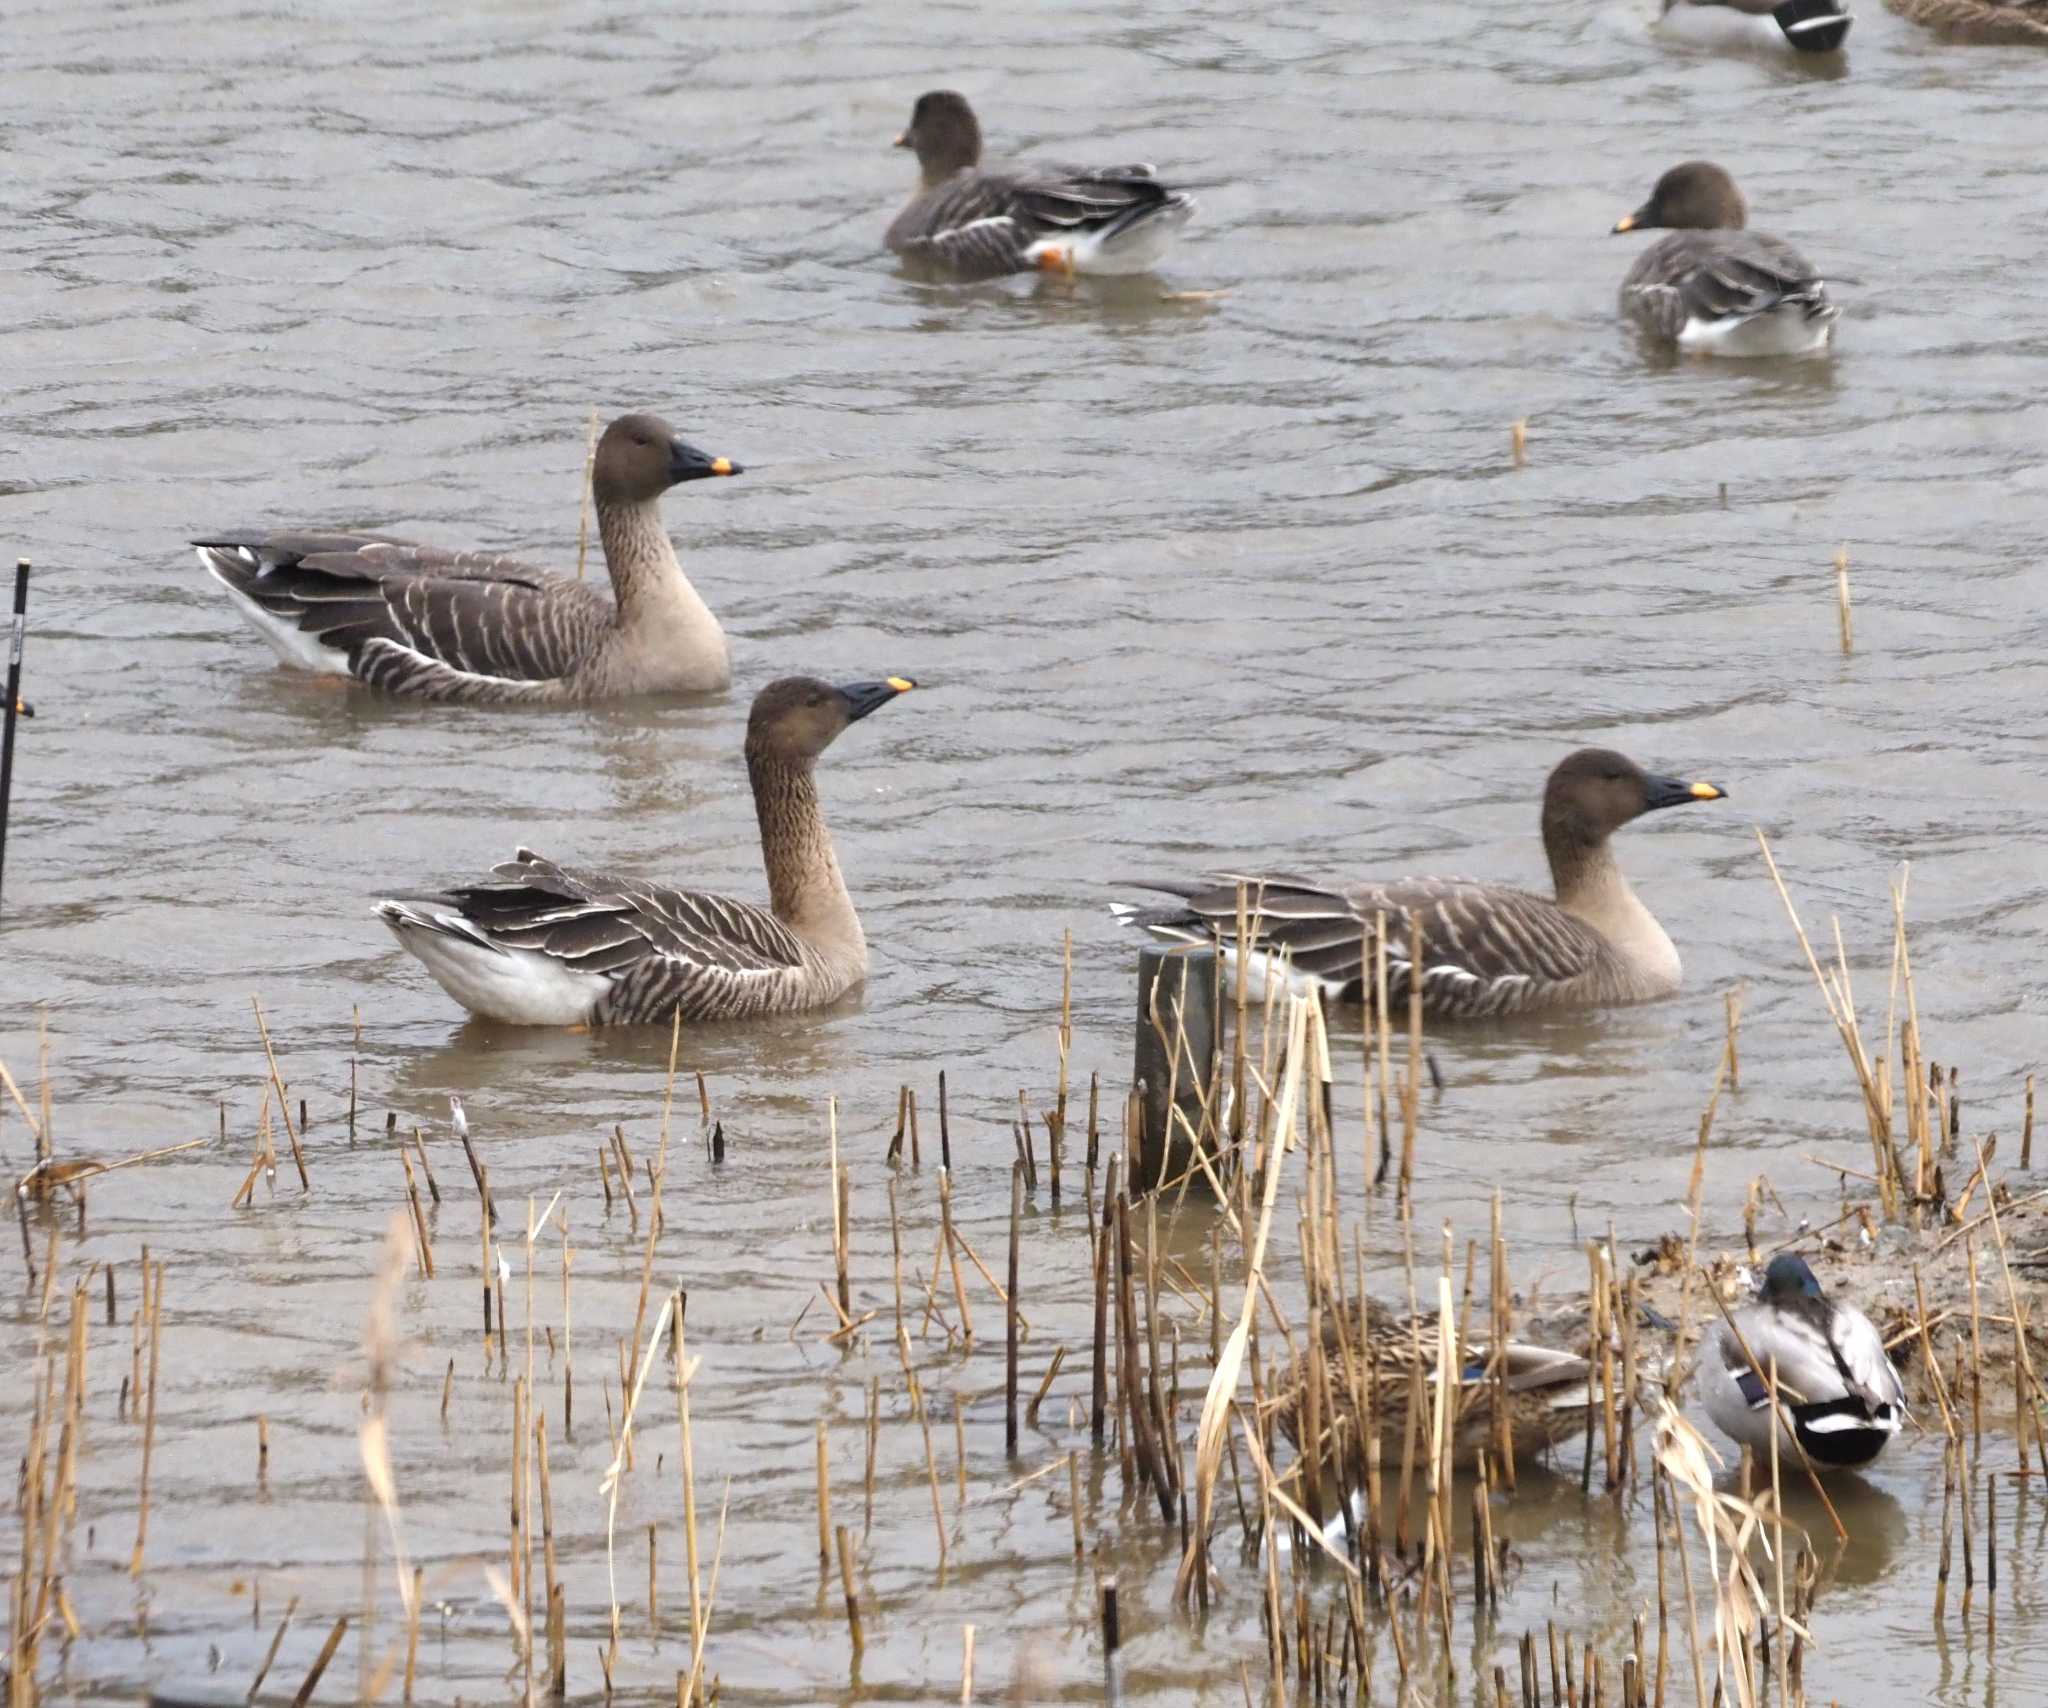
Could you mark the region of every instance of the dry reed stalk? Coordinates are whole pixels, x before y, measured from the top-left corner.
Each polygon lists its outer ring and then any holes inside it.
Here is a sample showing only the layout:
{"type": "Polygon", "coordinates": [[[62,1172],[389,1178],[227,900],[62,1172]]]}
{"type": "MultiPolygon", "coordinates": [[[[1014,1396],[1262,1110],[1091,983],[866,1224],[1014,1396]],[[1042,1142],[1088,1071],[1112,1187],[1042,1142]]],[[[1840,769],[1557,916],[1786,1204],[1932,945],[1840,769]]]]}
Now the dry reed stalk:
{"type": "Polygon", "coordinates": [[[829,1566],[832,1548],[832,1528],[830,1516],[829,1465],[827,1426],[821,1418],[816,1425],[816,1472],[819,1561],[821,1572],[829,1566]]]}
{"type": "Polygon", "coordinates": [[[1105,1176],[1102,1214],[1099,1219],[1090,1218],[1094,1260],[1094,1297],[1090,1428],[1092,1442],[1098,1449],[1103,1444],[1107,1403],[1107,1353],[1105,1336],[1108,1325],[1109,1244],[1108,1231],[1111,1204],[1116,1190],[1117,1157],[1111,1156],[1105,1176]]]}
{"type": "Polygon", "coordinates": [[[1405,1211],[1411,1204],[1415,1136],[1419,1111],[1419,1082],[1422,1069],[1422,996],[1424,981],[1423,930],[1419,913],[1408,914],[1410,930],[1410,971],[1408,1013],[1409,1048],[1406,1075],[1402,1090],[1402,1149],[1397,1202],[1405,1211]]]}
{"type": "MultiPolygon", "coordinates": [[[[299,1599],[294,1596],[289,1602],[285,1613],[273,1635],[264,1657],[246,1694],[246,1701],[253,1703],[258,1696],[294,1617],[299,1599]]],[[[23,1708],[20,1704],[11,1704],[11,1708],[23,1708]]]]}
{"type": "Polygon", "coordinates": [[[971,1704],[973,1692],[975,1626],[968,1622],[963,1628],[962,1679],[960,1697],[961,1704],[971,1704]]]}
{"type": "Polygon", "coordinates": [[[864,1640],[853,1573],[851,1540],[847,1528],[841,1525],[836,1532],[838,1557],[854,1663],[856,1667],[864,1650],[864,1640]]]}
{"type": "Polygon", "coordinates": [[[918,1417],[925,1451],[928,1484],[939,1548],[939,1571],[943,1580],[948,1554],[948,1543],[924,1391],[911,1365],[907,1336],[899,1336],[899,1346],[904,1367],[910,1384],[912,1403],[918,1417]]]}
{"type": "Polygon", "coordinates": [[[1512,467],[1519,469],[1526,466],[1527,420],[1518,419],[1511,423],[1511,443],[1512,467]]]}
{"type": "Polygon", "coordinates": [[[1070,1450],[1066,1457],[1069,1482],[1070,1508],[1074,1541],[1074,1552],[1077,1562],[1085,1553],[1082,1512],[1081,1489],[1078,1462],[1078,1450],[1070,1450]]]}
{"type": "MultiPolygon", "coordinates": [[[[620,1624],[614,1554],[614,1538],[619,1489],[623,1478],[633,1420],[645,1382],[676,1307],[676,1295],[666,1297],[623,1407],[615,1453],[600,1482],[600,1492],[607,1500],[606,1548],[611,1630],[615,1647],[620,1624]]],[[[679,1384],[686,1384],[696,1365],[683,1366],[679,1359],[679,1384]]]]}
{"type": "Polygon", "coordinates": [[[1040,1409],[1065,1359],[1068,1349],[1063,1345],[1056,1349],[1034,1394],[1025,1411],[1025,1421],[1030,1427],[1037,1428],[1040,1409]]]}
{"type": "Polygon", "coordinates": [[[864,1474],[864,1512],[863,1535],[864,1540],[872,1528],[879,1422],[879,1377],[871,1377],[868,1385],[866,1415],[866,1450],[864,1474]]]}
{"type": "Polygon", "coordinates": [[[903,1326],[902,1251],[900,1212],[895,1178],[891,1176],[887,1182],[887,1194],[889,1206],[892,1254],[892,1270],[895,1330],[900,1334],[903,1326]]]}
{"type": "Polygon", "coordinates": [[[161,1320],[164,1266],[159,1259],[154,1264],[154,1285],[150,1286],[147,1265],[144,1274],[144,1300],[142,1308],[148,1324],[149,1351],[142,1450],[137,1488],[138,1504],[137,1532],[129,1566],[131,1576],[140,1577],[143,1568],[150,1500],[150,1478],[152,1466],[161,1356],[161,1320]]]}
{"type": "Polygon", "coordinates": [[[305,1708],[346,1632],[350,1617],[344,1614],[337,1619],[316,1659],[292,1700],[291,1708],[305,1708]]]}
{"type": "Polygon", "coordinates": [[[284,1089],[259,999],[252,994],[252,1003],[266,1059],[271,1085],[275,1093],[279,1117],[285,1128],[303,1190],[310,1192],[310,1180],[299,1135],[291,1120],[284,1089]]]}
{"type": "Polygon", "coordinates": [[[963,1396],[956,1391],[951,1396],[951,1410],[955,1440],[956,1493],[956,1513],[963,1513],[967,1502],[966,1455],[963,1396]]]}
{"type": "Polygon", "coordinates": [[[1287,1066],[1281,1084],[1273,1153],[1268,1156],[1258,1221],[1246,1259],[1245,1281],[1238,1316],[1206,1390],[1196,1431],[1196,1509],[1192,1536],[1176,1576],[1174,1599],[1185,1606],[1195,1572],[1204,1567],[1223,1446],[1260,1294],[1260,1284],[1282,1170],[1280,1152],[1295,1126],[1300,1098],[1305,1046],[1311,1023],[1321,1027],[1320,1007],[1312,997],[1289,999],[1287,1066]]]}
{"type": "MultiPolygon", "coordinates": [[[[1987,1193],[1987,1210],[2005,1284],[2014,1340],[2016,1367],[2024,1378],[2029,1401],[2027,1411],[2031,1414],[2042,1389],[2032,1359],[2026,1332],[2026,1318],[2015,1285],[1995,1191],[1987,1193]]],[[[2037,1437],[2043,1474],[2048,1476],[2048,1442],[2037,1437]]],[[[2023,1422],[2018,1432],[2023,1467],[2029,1425],[2023,1422]]],[[[1976,1147],[1980,1165],[1984,1164],[1985,1152],[1981,1144],[1976,1147]]]]}
{"type": "MultiPolygon", "coordinates": [[[[563,1593],[559,1578],[553,1521],[550,1454],[544,1413],[537,1411],[533,1422],[542,1522],[543,1569],[545,1574],[547,1670],[550,1695],[560,1700],[566,1691],[566,1652],[563,1593]]],[[[417,1611],[415,1607],[414,1634],[416,1639],[417,1611]]]]}
{"type": "Polygon", "coordinates": [[[1845,657],[1853,653],[1853,628],[1848,570],[1849,556],[1845,542],[1837,551],[1834,562],[1841,651],[1845,657]]]}
{"type": "Polygon", "coordinates": [[[1005,1421],[1006,1452],[1014,1459],[1018,1443],[1018,1371],[1019,1367],[1018,1298],[1020,1282],[1020,1241],[1024,1178],[1023,1164],[1013,1164],[1011,1175],[1011,1197],[1009,1226],[1006,1315],[1005,1421]]]}
{"type": "MultiPolygon", "coordinates": [[[[1858,1030],[1844,964],[1838,978],[1830,971],[1823,971],[1777,866],[1766,837],[1759,826],[1756,834],[1769,872],[1858,1079],[1864,1100],[1866,1119],[1881,1187],[1881,1198],[1887,1219],[1898,1214],[1899,1165],[1891,1147],[1892,1134],[1888,1091],[1881,1089],[1880,1075],[1870,1062],[1858,1030]]],[[[1895,885],[1895,898],[1902,904],[1902,894],[1895,885]]]]}
{"type": "Polygon", "coordinates": [[[692,1653],[701,1659],[707,1614],[702,1596],[694,1483],[694,1464],[689,1402],[689,1374],[696,1366],[686,1355],[684,1314],[678,1292],[676,1318],[679,1349],[675,1360],[680,1442],[680,1474],[682,1486],[686,1570],[690,1601],[692,1653]]]}
{"type": "Polygon", "coordinates": [[[972,1320],[958,1254],[959,1241],[952,1214],[951,1183],[951,1167],[942,1165],[940,1175],[941,1243],[949,1265],[960,1315],[963,1340],[971,1346],[973,1335],[972,1320]]]}
{"type": "Polygon", "coordinates": [[[848,1211],[849,1187],[837,1140],[836,1096],[828,1097],[828,1144],[829,1178],[832,1199],[834,1259],[838,1309],[843,1323],[851,1320],[848,1211]]]}
{"type": "Polygon", "coordinates": [[[2035,1101],[2035,1076],[2031,1071],[2026,1077],[2023,1125],[2020,1159],[2020,1168],[2031,1169],[2031,1150],[2034,1125],[2035,1101]]]}
{"type": "Polygon", "coordinates": [[[416,1259],[423,1275],[430,1280],[435,1275],[431,1242],[410,1158],[402,1148],[399,1153],[405,1174],[411,1226],[416,1250],[416,1259]]]}

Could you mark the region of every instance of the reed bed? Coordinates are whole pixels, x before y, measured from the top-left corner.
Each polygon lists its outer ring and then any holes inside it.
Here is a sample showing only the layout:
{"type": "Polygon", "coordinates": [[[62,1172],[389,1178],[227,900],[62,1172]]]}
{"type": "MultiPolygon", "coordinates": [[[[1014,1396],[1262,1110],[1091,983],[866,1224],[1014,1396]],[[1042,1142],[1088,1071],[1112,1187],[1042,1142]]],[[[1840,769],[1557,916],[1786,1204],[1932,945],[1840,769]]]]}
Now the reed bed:
{"type": "Polygon", "coordinates": [[[1497,1197],[1482,1228],[1419,1222],[1430,1056],[1418,1010],[1353,1018],[1217,987],[1227,1048],[1203,1073],[1175,1002],[1149,1014],[1171,1048],[1173,1145],[1146,1153],[1139,1107],[1089,1073],[1083,1125],[1069,946],[1045,1089],[961,1099],[942,1074],[854,1120],[830,1097],[817,1109],[806,1270],[762,1296],[790,1301],[786,1318],[736,1333],[725,1301],[698,1327],[687,1282],[700,1193],[737,1143],[674,1030],[660,1106],[593,1138],[559,1185],[531,1195],[491,1176],[492,1111],[373,1121],[351,1024],[344,1086],[294,1085],[291,1041],[257,1005],[252,1090],[231,1138],[188,1141],[89,1166],[56,1150],[48,1062],[35,1100],[0,1063],[0,1095],[34,1151],[17,1193],[27,1302],[10,1601],[9,1708],[112,1680],[161,1684],[132,1657],[152,1599],[184,1583],[201,1512],[188,1450],[165,1497],[164,1431],[189,1444],[208,1327],[174,1256],[109,1262],[85,1212],[135,1165],[225,1170],[216,1215],[268,1219],[321,1213],[343,1144],[382,1158],[374,1260],[360,1264],[361,1349],[322,1379],[349,1402],[352,1455],[252,1414],[256,1464],[216,1469],[289,1502],[315,1473],[358,1488],[361,1556],[348,1570],[295,1560],[268,1594],[256,1572],[233,1685],[254,1700],[430,1701],[483,1693],[717,1701],[729,1666],[791,1696],[905,1688],[988,1700],[1032,1686],[1029,1634],[1084,1616],[1085,1673],[1118,1700],[1207,1623],[1219,1679],[1263,1702],[1798,1703],[1827,1687],[1826,1606],[1854,1525],[1799,1461],[1733,1466],[1681,1409],[1687,1361],[1770,1245],[1828,1243],[1830,1291],[1867,1302],[1910,1377],[1946,1517],[1927,1588],[1938,1629],[1989,1642],[2030,1476],[2048,1472],[2033,1275],[2041,1197],[1997,1169],[2000,1139],[1968,1124],[1956,1064],[1936,1065],[1919,1014],[1900,875],[1882,1011],[1857,997],[1839,927],[1819,955],[1766,846],[1764,854],[1845,1055],[1869,1169],[1835,1165],[1842,1215],[1804,1231],[1758,1186],[1739,1237],[1706,1215],[1715,1126],[1742,1075],[1738,1000],[1704,1085],[1682,1225],[1647,1240],[1601,1228],[1580,1241],[1581,1278],[1533,1302],[1497,1197]],[[1634,1586],[1570,1616],[1530,1572],[1530,1499],[1612,1539],[1634,1586]],[[1517,1436],[1506,1349],[1521,1338],[1583,1359],[1583,1397],[1540,1455],[1517,1436]],[[755,1422],[731,1398],[769,1363],[816,1394],[755,1422]],[[1058,1609],[986,1600],[988,1567],[1022,1572],[1058,1609]],[[1340,1121],[1332,1086],[1355,1050],[1360,1118],[1340,1121]],[[768,1654],[744,1630],[772,1617],[809,1634],[768,1654]],[[1910,1308],[1878,1285],[1903,1264],[1915,1282],[1910,1308]],[[1039,1552],[1019,1559],[1011,1532],[1033,1512],[1039,1552]],[[721,1583],[737,1555],[755,1604],[721,1583]]]}

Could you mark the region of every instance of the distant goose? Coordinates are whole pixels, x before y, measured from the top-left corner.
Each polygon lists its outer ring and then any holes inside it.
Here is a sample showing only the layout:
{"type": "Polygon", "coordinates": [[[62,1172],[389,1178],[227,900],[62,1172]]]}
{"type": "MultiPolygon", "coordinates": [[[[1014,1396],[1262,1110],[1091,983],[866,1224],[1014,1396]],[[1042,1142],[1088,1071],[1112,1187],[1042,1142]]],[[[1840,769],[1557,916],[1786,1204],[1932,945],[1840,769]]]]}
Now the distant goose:
{"type": "Polygon", "coordinates": [[[216,535],[195,543],[201,561],[284,662],[307,670],[351,677],[391,693],[439,701],[568,703],[645,693],[718,691],[730,685],[729,649],[717,620],[684,575],[661,519],[658,499],[678,482],[742,473],[740,466],[687,445],[657,416],[632,413],[611,423],[597,446],[592,475],[593,502],[614,596],[499,554],[441,549],[376,535],[280,532],[216,535]]]}
{"type": "Polygon", "coordinates": [[[453,998],[478,1015],[515,1024],[558,1026],[666,1022],[679,1010],[686,1021],[737,1019],[809,1009],[831,1002],[865,978],[865,938],[843,881],[814,787],[814,762],[846,728],[915,685],[901,676],[837,686],[797,676],[770,683],[753,702],[745,745],[771,899],[770,906],[560,866],[523,848],[485,882],[440,894],[396,897],[376,903],[376,912],[453,998]]]}
{"type": "Polygon", "coordinates": [[[1183,898],[1180,905],[1146,909],[1116,903],[1116,915],[1162,939],[1206,943],[1220,937],[1234,966],[1239,882],[1248,886],[1254,951],[1248,971],[1248,989],[1260,995],[1284,951],[1295,989],[1318,985],[1326,1000],[1371,1002],[1375,972],[1367,941],[1378,915],[1385,914],[1389,1002],[1395,1014],[1405,1012],[1411,976],[1409,914],[1419,917],[1423,939],[1422,999],[1425,1015],[1446,1018],[1477,1018],[1627,1003],[1669,995],[1679,987],[1682,963],[1669,937],[1631,890],[1609,847],[1609,834],[1647,811],[1724,797],[1712,784],[1647,775],[1618,752],[1584,748],[1565,759],[1549,774],[1540,824],[1556,900],[1507,886],[1440,877],[1327,886],[1293,876],[1224,873],[1205,881],[1144,880],[1143,887],[1183,898]]]}
{"type": "MultiPolygon", "coordinates": [[[[1370,1380],[1383,1473],[1398,1476],[1404,1455],[1412,1375],[1419,1369],[1423,1377],[1417,1460],[1426,1464],[1440,1332],[1437,1316],[1396,1314],[1367,1299],[1363,1335],[1347,1321],[1348,1311],[1337,1307],[1322,1319],[1325,1362],[1331,1373],[1335,1416],[1324,1420],[1329,1433],[1323,1451],[1327,1475],[1364,1470],[1365,1456],[1358,1411],[1351,1401],[1348,1373],[1356,1368],[1361,1399],[1370,1380]]],[[[1516,1459],[1534,1455],[1581,1432],[1587,1422],[1589,1363],[1582,1356],[1528,1343],[1511,1342],[1503,1349],[1497,1381],[1505,1399],[1506,1442],[1516,1459]]],[[[1496,1378],[1491,1351],[1482,1341],[1458,1345],[1457,1388],[1451,1455],[1454,1465],[1471,1466],[1482,1452],[1497,1453],[1502,1434],[1496,1411],[1496,1378]]],[[[1292,1445],[1302,1450],[1302,1419],[1307,1403],[1307,1368],[1298,1359],[1280,1384],[1274,1419],[1292,1445]]]]}
{"type": "Polygon", "coordinates": [[[1886,0],[1890,8],[1908,21],[1938,30],[1949,40],[1972,45],[2024,44],[2048,46],[2048,0],[1886,0]]]}
{"type": "MultiPolygon", "coordinates": [[[[1904,1387],[1873,1324],[1858,1309],[1826,1299],[1809,1266],[1796,1254],[1782,1253],[1769,1263],[1755,1303],[1731,1314],[1755,1364],[1725,1322],[1716,1325],[1703,1344],[1699,1364],[1701,1400],[1716,1425],[1735,1442],[1767,1455],[1772,1427],[1768,1374],[1775,1360],[1780,1402],[1789,1414],[1792,1432],[1810,1460],[1822,1468],[1859,1468],[1875,1460],[1901,1428],[1907,1407],[1904,1387]]],[[[1792,1455],[1792,1441],[1780,1433],[1780,1453],[1792,1455]]]]}
{"type": "Polygon", "coordinates": [[[1614,224],[1614,233],[1666,227],[1673,233],[1650,246],[1629,270],[1619,295],[1623,312],[1649,334],[1689,352],[1735,357],[1807,354],[1827,348],[1839,313],[1817,271],[1793,247],[1774,237],[1745,230],[1746,204],[1728,172],[1710,162],[1691,161],[1670,169],[1658,181],[1648,202],[1614,224]]]}
{"type": "Polygon", "coordinates": [[[1840,0],[1730,0],[1663,0],[1660,24],[1671,33],[1704,41],[1779,43],[1805,53],[1826,53],[1842,48],[1854,19],[1840,0]]]}
{"type": "Polygon", "coordinates": [[[902,257],[936,263],[967,281],[1035,270],[1109,275],[1140,274],[1154,268],[1196,206],[1192,196],[1161,184],[1145,163],[1089,169],[1047,164],[999,170],[980,169],[982,139],[977,119],[964,97],[949,90],[922,94],[895,145],[916,151],[922,185],[888,229],[885,246],[902,257]]]}

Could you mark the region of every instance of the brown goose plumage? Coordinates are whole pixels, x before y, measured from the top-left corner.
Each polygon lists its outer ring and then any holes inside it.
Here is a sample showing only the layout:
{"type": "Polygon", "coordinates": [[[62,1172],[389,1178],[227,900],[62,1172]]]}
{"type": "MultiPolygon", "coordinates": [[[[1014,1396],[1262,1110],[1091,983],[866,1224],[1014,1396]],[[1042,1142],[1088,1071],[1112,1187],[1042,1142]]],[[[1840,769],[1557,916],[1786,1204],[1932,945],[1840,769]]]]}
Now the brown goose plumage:
{"type": "Polygon", "coordinates": [[[499,554],[451,551],[376,535],[284,532],[216,535],[195,543],[201,561],[285,662],[321,672],[348,675],[386,692],[439,701],[565,703],[640,693],[718,691],[731,682],[723,630],[683,573],[660,517],[660,496],[678,482],[742,472],[738,465],[691,447],[654,415],[632,414],[612,422],[598,444],[591,480],[598,527],[615,597],[499,554]]]}
{"type": "Polygon", "coordinates": [[[980,125],[966,99],[954,91],[932,91],[921,96],[896,146],[914,149],[920,165],[920,188],[888,228],[884,244],[896,255],[936,266],[964,280],[979,280],[1035,270],[1119,274],[1148,271],[1196,206],[1191,196],[1160,183],[1147,163],[1089,169],[1047,164],[1003,170],[982,169],[980,125]]]}
{"type": "Polygon", "coordinates": [[[380,917],[455,999],[479,1015],[516,1024],[577,1025],[734,1019],[813,1008],[832,1001],[865,978],[865,937],[845,887],[815,791],[814,763],[844,729],[914,686],[907,678],[834,685],[810,678],[784,678],[761,690],[749,716],[746,753],[770,890],[770,906],[560,866],[523,848],[487,882],[433,895],[389,898],[375,905],[380,917]]]}
{"type": "Polygon", "coordinates": [[[2048,44],[2048,0],[1885,0],[1891,10],[1914,23],[1940,31],[1951,40],[1972,45],[2048,44]]]}
{"type": "Polygon", "coordinates": [[[1703,354],[1744,357],[1814,353],[1828,346],[1839,312],[1814,266],[1783,240],[1746,229],[1747,207],[1730,174],[1711,162],[1689,161],[1671,169],[1659,179],[1649,200],[1613,225],[1614,234],[1652,228],[1670,231],[1638,256],[1620,288],[1622,313],[1651,337],[1703,354]]]}
{"type": "Polygon", "coordinates": [[[1411,981],[1410,918],[1419,919],[1423,936],[1422,998],[1425,1014],[1442,1018],[1474,1018],[1626,1003],[1667,995],[1678,988],[1681,966],[1671,940],[1633,892],[1612,856],[1609,835],[1644,812],[1723,795],[1715,785],[1646,774],[1618,752],[1584,748],[1558,764],[1546,784],[1540,825],[1556,899],[1505,886],[1442,877],[1328,886],[1290,875],[1223,873],[1202,881],[1145,880],[1143,887],[1182,898],[1179,906],[1112,908],[1120,918],[1168,941],[1220,941],[1235,958],[1239,885],[1247,887],[1254,952],[1247,970],[1255,992],[1284,953],[1292,983],[1318,985],[1328,1000],[1371,1001],[1374,969],[1369,939],[1380,916],[1386,917],[1389,1000],[1397,1012],[1406,1006],[1411,981]]]}

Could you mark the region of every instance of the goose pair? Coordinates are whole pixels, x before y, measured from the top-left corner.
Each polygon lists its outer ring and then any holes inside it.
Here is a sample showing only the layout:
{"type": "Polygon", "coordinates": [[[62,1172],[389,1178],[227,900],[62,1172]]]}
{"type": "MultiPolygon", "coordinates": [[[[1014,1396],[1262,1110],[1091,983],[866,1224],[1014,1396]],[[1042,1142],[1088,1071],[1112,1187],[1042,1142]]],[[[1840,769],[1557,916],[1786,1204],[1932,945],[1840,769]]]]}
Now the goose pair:
{"type": "Polygon", "coordinates": [[[1798,1450],[1818,1469],[1855,1469],[1871,1464],[1900,1431],[1907,1412],[1904,1386],[1873,1323],[1859,1310],[1826,1297],[1810,1267],[1795,1253],[1781,1253],[1768,1264],[1755,1300],[1715,1327],[1703,1345],[1699,1362],[1700,1397],[1712,1420],[1732,1440],[1760,1454],[1769,1452],[1773,1428],[1772,1379],[1777,1383],[1779,1453],[1788,1458],[1798,1450]]]}

